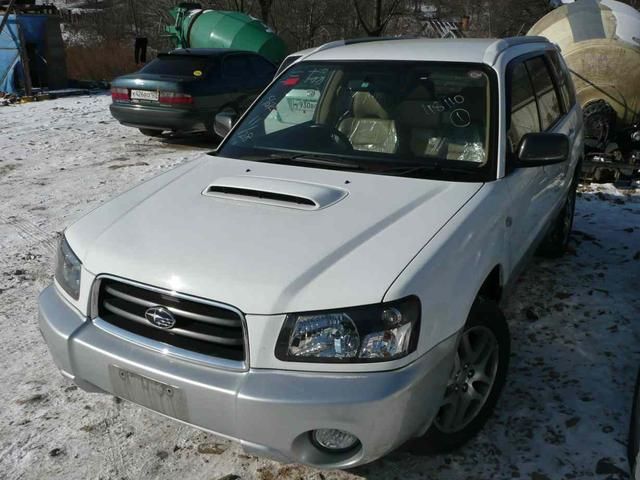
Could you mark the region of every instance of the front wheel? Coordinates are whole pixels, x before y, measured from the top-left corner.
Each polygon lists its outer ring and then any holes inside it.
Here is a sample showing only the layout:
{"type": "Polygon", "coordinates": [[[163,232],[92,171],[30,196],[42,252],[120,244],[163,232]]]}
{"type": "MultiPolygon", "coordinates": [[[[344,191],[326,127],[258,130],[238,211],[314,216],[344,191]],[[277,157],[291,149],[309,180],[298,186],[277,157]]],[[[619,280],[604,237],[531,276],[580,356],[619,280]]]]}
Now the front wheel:
{"type": "Polygon", "coordinates": [[[432,424],[424,436],[413,442],[413,449],[428,453],[448,452],[461,446],[473,437],[483,426],[491,414],[505,382],[510,354],[510,336],[506,319],[496,303],[488,299],[478,298],[473,305],[460,339],[456,354],[454,366],[447,386],[442,404],[432,424]]]}

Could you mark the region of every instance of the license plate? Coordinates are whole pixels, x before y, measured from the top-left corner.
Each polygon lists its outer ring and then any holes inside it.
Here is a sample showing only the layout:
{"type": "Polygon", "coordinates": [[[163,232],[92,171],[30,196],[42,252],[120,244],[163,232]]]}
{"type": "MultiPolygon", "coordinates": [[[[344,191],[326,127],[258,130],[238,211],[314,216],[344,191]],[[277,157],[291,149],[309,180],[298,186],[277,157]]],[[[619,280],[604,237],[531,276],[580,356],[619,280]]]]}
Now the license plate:
{"type": "Polygon", "coordinates": [[[121,368],[115,365],[109,365],[109,373],[113,389],[113,393],[117,396],[164,414],[176,418],[189,422],[188,412],[184,396],[184,392],[179,388],[121,368]]]}
{"type": "Polygon", "coordinates": [[[158,101],[159,96],[157,91],[137,90],[131,90],[130,98],[133,100],[141,100],[154,101],[158,101]]]}

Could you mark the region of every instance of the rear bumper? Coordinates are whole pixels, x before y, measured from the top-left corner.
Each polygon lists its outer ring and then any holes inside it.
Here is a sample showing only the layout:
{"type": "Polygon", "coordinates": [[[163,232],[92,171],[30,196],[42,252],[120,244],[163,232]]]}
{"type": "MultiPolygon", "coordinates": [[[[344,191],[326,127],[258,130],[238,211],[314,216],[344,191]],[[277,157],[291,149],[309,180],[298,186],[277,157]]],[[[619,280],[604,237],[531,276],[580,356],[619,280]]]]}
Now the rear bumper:
{"type": "Polygon", "coordinates": [[[190,110],[167,107],[157,107],[146,105],[125,104],[112,103],[110,107],[111,115],[122,124],[127,126],[160,130],[184,131],[201,130],[205,129],[204,120],[204,116],[196,110],[190,110]]]}
{"type": "Polygon", "coordinates": [[[272,458],[279,461],[303,463],[323,468],[343,468],[371,462],[389,452],[414,436],[424,432],[438,409],[453,362],[456,340],[454,335],[408,366],[394,371],[358,373],[330,373],[251,369],[247,371],[227,371],[166,356],[131,343],[107,332],[84,317],[59,296],[54,287],[50,285],[40,296],[39,326],[56,364],[64,374],[86,390],[113,394],[127,398],[113,370],[117,368],[168,385],[180,391],[180,404],[144,406],[199,428],[239,441],[248,453],[272,458]],[[330,454],[320,451],[310,441],[308,431],[318,428],[338,428],[356,435],[362,444],[348,453],[330,454]]]}

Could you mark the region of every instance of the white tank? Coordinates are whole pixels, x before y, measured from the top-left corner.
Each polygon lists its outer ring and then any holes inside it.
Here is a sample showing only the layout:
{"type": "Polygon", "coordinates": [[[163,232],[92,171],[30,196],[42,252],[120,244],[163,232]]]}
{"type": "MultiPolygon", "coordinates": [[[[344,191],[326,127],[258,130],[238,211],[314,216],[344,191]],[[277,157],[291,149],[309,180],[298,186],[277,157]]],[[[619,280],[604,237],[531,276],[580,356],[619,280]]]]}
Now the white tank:
{"type": "Polygon", "coordinates": [[[562,54],[572,73],[578,99],[583,108],[606,102],[615,112],[619,126],[628,125],[640,119],[640,13],[630,6],[614,0],[579,0],[556,8],[542,18],[529,30],[528,35],[538,35],[546,37],[560,47],[562,54]]]}

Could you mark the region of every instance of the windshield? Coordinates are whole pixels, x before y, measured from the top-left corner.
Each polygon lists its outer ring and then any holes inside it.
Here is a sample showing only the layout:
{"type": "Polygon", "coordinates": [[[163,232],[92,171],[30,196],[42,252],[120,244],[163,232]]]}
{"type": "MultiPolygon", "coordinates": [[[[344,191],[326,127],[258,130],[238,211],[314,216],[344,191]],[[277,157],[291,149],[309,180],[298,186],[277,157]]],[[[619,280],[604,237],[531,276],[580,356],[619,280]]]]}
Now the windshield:
{"type": "Polygon", "coordinates": [[[265,92],[225,142],[217,154],[226,157],[255,160],[273,160],[283,163],[304,157],[333,159],[324,166],[329,169],[338,160],[346,160],[350,166],[376,173],[400,173],[415,176],[452,176],[470,178],[491,168],[490,144],[491,82],[486,70],[482,66],[469,64],[420,62],[302,62],[292,67],[265,92]]]}

